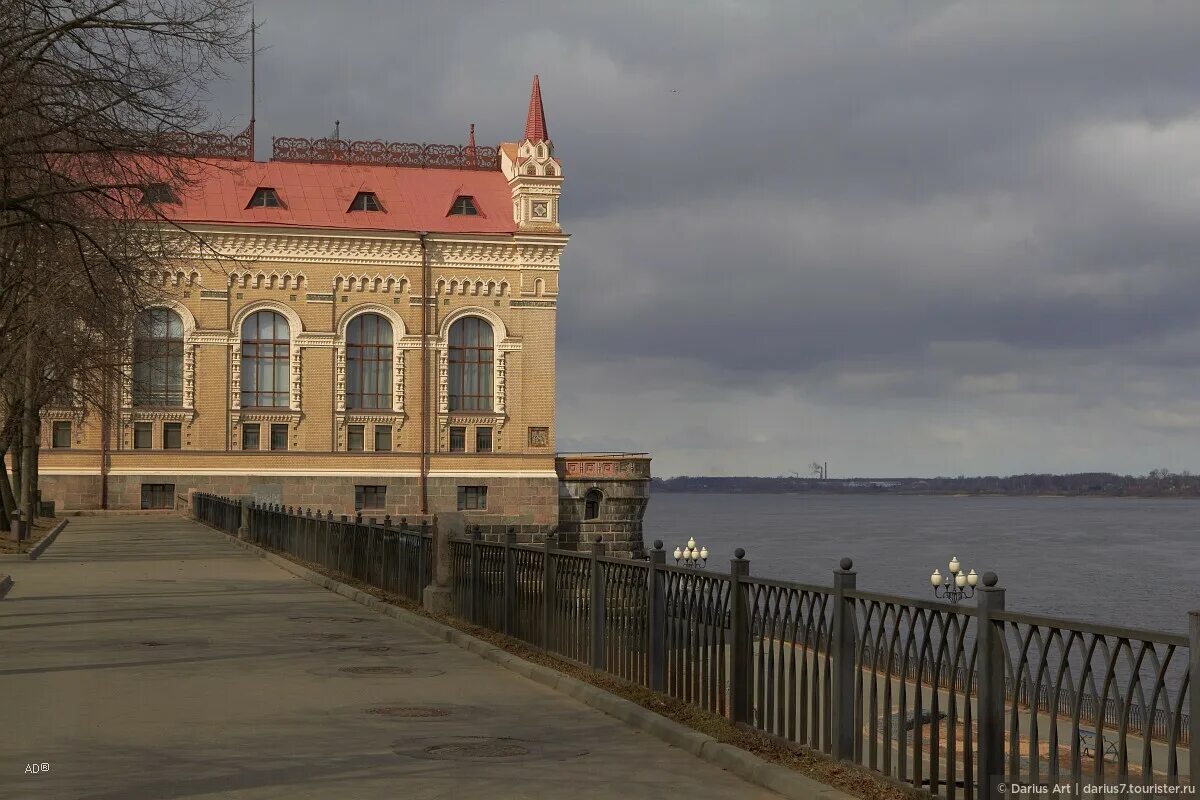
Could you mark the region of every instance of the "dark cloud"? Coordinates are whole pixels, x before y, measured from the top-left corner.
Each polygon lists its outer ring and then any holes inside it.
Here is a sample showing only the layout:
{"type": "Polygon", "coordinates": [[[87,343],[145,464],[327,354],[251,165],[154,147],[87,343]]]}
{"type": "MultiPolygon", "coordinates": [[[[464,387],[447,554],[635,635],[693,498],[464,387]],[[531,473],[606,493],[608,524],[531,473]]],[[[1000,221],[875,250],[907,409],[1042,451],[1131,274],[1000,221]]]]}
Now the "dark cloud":
{"type": "MultiPolygon", "coordinates": [[[[1200,438],[1200,62],[1194,57],[1200,22],[1194,3],[788,3],[748,2],[397,4],[258,0],[264,51],[259,63],[259,150],[275,135],[324,135],[338,118],[347,137],[457,142],[473,121],[483,142],[514,139],[522,129],[530,75],[541,73],[550,130],[567,168],[562,219],[573,238],[563,263],[559,353],[560,447],[653,450],[657,473],[788,473],[815,459],[829,460],[834,474],[960,474],[1035,470],[1192,468],[1200,438]]],[[[214,106],[227,116],[245,113],[247,91],[241,70],[215,90],[214,106]]]]}

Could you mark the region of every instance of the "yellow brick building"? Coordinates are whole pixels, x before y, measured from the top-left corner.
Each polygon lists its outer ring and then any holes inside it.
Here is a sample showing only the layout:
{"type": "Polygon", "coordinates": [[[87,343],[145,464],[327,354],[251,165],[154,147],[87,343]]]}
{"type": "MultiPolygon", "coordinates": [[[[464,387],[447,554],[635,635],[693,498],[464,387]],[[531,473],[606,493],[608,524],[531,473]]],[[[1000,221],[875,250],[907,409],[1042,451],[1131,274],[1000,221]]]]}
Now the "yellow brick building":
{"type": "Polygon", "coordinates": [[[560,259],[567,241],[557,219],[562,170],[547,131],[536,76],[523,139],[493,147],[475,146],[474,131],[465,147],[275,138],[271,161],[253,161],[252,135],[231,139],[197,166],[198,180],[187,187],[148,186],[146,200],[197,237],[161,277],[162,298],[140,317],[130,345],[132,369],[109,425],[66,408],[46,411],[39,481],[43,497],[66,509],[162,507],[193,489],[327,511],[399,516],[464,509],[474,522],[517,524],[540,530],[558,521],[558,479],[555,469],[555,331],[560,259]]]}

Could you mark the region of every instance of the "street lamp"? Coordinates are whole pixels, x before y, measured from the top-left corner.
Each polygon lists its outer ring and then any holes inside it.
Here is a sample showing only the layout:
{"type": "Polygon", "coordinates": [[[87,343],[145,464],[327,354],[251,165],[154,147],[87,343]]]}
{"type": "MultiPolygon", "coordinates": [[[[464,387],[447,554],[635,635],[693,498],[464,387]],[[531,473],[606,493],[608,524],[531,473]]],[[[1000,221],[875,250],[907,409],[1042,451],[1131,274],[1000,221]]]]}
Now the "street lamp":
{"type": "Polygon", "coordinates": [[[964,573],[958,558],[954,555],[948,564],[948,574],[943,577],[939,570],[935,569],[930,577],[930,582],[937,598],[947,600],[954,603],[973,597],[978,581],[978,576],[973,568],[969,573],[964,573]]]}
{"type": "Polygon", "coordinates": [[[705,568],[709,554],[706,547],[698,547],[694,538],[690,538],[684,547],[676,547],[673,553],[674,558],[677,564],[681,566],[699,569],[705,568]]]}

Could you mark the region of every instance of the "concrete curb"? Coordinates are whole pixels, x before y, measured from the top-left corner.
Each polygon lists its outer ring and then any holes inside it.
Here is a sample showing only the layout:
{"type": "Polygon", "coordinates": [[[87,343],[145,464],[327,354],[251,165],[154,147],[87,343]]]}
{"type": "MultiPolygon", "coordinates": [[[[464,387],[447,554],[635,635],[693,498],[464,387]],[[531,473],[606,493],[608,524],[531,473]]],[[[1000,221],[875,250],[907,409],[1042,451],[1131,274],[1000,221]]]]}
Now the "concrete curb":
{"type": "Polygon", "coordinates": [[[59,523],[29,551],[28,555],[30,560],[36,560],[53,542],[61,532],[68,525],[69,520],[64,519],[59,523]]]}
{"type": "Polygon", "coordinates": [[[11,576],[6,574],[0,574],[0,599],[3,599],[8,592],[13,587],[14,582],[11,576]]]}
{"type": "Polygon", "coordinates": [[[238,546],[272,563],[290,573],[361,604],[366,607],[420,629],[438,638],[461,647],[526,678],[574,698],[670,745],[677,747],[748,781],[773,791],[790,800],[860,800],[854,796],[778,765],[766,761],[744,750],[721,742],[606,691],[549,668],[525,660],[504,650],[435,620],[420,616],[274,554],[222,531],[217,531],[238,546]]]}

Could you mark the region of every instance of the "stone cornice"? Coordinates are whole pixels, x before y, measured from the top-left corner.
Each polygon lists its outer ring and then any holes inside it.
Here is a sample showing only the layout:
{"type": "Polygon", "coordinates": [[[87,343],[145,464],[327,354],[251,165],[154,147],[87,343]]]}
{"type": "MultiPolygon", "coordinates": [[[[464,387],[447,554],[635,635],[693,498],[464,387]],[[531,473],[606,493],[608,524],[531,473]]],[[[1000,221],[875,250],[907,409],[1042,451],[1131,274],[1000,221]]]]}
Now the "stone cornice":
{"type": "MultiPolygon", "coordinates": [[[[352,235],[309,229],[271,229],[208,226],[191,229],[208,246],[203,246],[190,237],[179,236],[181,257],[188,260],[235,261],[244,263],[279,262],[294,264],[358,265],[419,269],[422,264],[420,242],[415,236],[382,232],[364,232],[352,235]]],[[[427,240],[431,265],[441,269],[518,269],[522,267],[558,268],[568,237],[557,233],[542,235],[526,233],[509,236],[490,236],[468,237],[432,234],[427,240]]]]}

